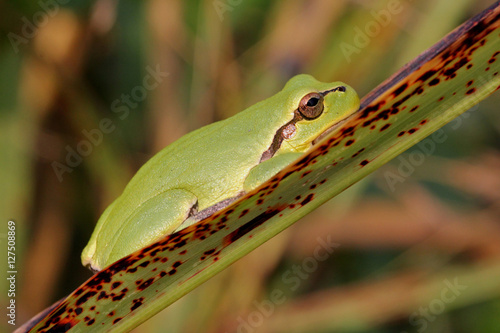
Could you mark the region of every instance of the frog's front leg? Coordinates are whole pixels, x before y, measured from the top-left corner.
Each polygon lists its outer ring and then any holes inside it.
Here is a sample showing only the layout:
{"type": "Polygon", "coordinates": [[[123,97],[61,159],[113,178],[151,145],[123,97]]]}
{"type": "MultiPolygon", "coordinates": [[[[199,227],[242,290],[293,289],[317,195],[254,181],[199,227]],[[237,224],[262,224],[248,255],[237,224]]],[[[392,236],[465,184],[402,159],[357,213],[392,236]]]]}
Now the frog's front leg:
{"type": "MultiPolygon", "coordinates": [[[[101,264],[114,262],[130,253],[148,245],[171,233],[187,219],[192,213],[197,204],[197,197],[189,191],[181,189],[174,189],[160,193],[146,201],[137,207],[135,211],[122,223],[118,225],[113,224],[111,225],[104,224],[101,229],[97,242],[101,240],[108,243],[107,247],[102,246],[99,248],[106,250],[96,254],[95,263],[102,270],[101,264]]],[[[114,204],[114,209],[120,209],[120,203],[114,204]]]]}
{"type": "Polygon", "coordinates": [[[249,174],[245,180],[244,185],[244,191],[248,192],[254,189],[266,181],[271,178],[280,171],[291,163],[299,158],[304,153],[285,153],[275,156],[257,165],[250,170],[249,174]]]}
{"type": "Polygon", "coordinates": [[[203,219],[224,208],[243,196],[246,193],[257,187],[264,182],[269,179],[289,164],[300,157],[303,153],[285,153],[269,159],[259,164],[251,169],[244,183],[243,188],[244,191],[240,192],[237,196],[226,199],[191,216],[179,226],[175,231],[178,231],[198,222],[203,219]]]}

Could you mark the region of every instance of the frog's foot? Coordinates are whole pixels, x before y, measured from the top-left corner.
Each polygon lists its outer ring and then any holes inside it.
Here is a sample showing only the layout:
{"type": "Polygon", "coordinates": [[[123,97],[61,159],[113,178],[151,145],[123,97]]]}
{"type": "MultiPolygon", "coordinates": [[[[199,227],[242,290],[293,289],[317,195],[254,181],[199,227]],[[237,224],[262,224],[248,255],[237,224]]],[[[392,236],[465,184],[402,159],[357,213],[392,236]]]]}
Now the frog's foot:
{"type": "Polygon", "coordinates": [[[225,208],[241,197],[245,194],[245,192],[241,192],[234,197],[223,200],[213,205],[198,212],[197,209],[198,205],[196,203],[196,209],[193,209],[191,215],[174,231],[176,232],[183,229],[204,219],[221,210],[225,208]]]}

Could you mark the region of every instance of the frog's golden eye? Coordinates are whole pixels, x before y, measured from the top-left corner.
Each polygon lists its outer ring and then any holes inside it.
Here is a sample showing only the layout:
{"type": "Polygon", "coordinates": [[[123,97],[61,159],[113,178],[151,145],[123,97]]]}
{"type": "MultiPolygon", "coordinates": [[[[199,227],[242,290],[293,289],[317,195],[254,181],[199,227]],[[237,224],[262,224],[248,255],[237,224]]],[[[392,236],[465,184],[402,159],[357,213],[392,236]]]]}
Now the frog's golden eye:
{"type": "Polygon", "coordinates": [[[323,96],[319,93],[314,92],[306,95],[300,101],[298,109],[300,113],[304,118],[309,119],[314,119],[318,117],[322,114],[324,107],[324,101],[323,96]]]}

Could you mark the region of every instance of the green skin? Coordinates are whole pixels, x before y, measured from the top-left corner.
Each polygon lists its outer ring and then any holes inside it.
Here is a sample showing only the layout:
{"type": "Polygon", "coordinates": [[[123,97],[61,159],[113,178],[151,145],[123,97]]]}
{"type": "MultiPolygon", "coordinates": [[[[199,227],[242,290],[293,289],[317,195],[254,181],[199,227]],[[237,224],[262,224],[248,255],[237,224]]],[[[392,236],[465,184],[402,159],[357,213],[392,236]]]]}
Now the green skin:
{"type": "Polygon", "coordinates": [[[295,160],[311,147],[314,140],[329,128],[359,109],[359,97],[353,89],[341,82],[327,83],[319,82],[311,76],[302,74],[291,78],[279,93],[250,107],[230,118],[209,125],[189,133],[165,148],[148,161],[135,175],[120,196],[102,214],[88,244],[82,252],[82,263],[96,271],[135,251],[152,243],[164,236],[200,220],[227,205],[237,198],[257,187],[295,160]],[[310,93],[322,93],[322,113],[313,119],[297,116],[300,102],[310,93]],[[282,127],[293,122],[292,126],[282,127]]]}

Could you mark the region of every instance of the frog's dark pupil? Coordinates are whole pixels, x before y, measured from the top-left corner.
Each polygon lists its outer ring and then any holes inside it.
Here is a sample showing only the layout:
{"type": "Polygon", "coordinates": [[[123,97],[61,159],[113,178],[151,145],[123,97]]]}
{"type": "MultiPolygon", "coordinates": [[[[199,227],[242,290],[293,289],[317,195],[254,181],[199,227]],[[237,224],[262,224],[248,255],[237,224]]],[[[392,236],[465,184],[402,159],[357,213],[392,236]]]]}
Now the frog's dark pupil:
{"type": "Polygon", "coordinates": [[[307,106],[312,107],[312,106],[316,106],[318,103],[319,99],[317,98],[310,98],[307,103],[307,106]]]}

